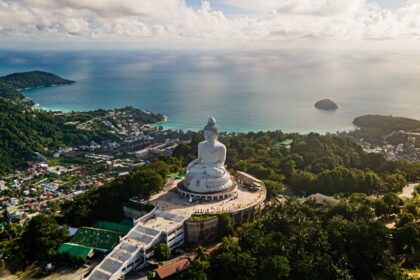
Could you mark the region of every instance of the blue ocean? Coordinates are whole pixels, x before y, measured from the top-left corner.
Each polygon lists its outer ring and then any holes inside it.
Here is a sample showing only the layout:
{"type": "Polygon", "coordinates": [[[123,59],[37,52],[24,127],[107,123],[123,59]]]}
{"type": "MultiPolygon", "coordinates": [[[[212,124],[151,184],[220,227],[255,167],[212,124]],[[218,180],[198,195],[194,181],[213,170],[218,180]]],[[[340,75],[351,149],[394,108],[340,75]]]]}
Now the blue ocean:
{"type": "Polygon", "coordinates": [[[414,54],[391,52],[306,51],[300,50],[258,51],[180,51],[66,51],[2,51],[0,53],[0,75],[31,70],[49,71],[78,82],[74,85],[27,90],[24,94],[34,100],[41,108],[68,111],[76,111],[133,106],[164,114],[168,117],[165,128],[199,130],[211,115],[219,121],[222,131],[243,131],[281,130],[289,132],[332,132],[353,129],[352,118],[364,114],[378,114],[402,116],[420,119],[420,56],[414,54]],[[332,112],[318,110],[313,106],[316,100],[330,98],[340,106],[339,110],[332,112]]]}

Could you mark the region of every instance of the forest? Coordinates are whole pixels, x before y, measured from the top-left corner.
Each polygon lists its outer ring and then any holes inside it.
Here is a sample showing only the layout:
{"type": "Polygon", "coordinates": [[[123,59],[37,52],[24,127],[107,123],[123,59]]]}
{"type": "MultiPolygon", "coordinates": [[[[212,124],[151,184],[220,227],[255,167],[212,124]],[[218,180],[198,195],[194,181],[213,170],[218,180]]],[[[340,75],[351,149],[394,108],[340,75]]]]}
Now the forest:
{"type": "Polygon", "coordinates": [[[367,142],[380,146],[382,146],[384,141],[385,140],[389,142],[394,142],[393,144],[403,143],[406,141],[400,137],[396,139],[392,139],[391,133],[399,131],[412,132],[420,132],[420,121],[418,120],[408,118],[378,115],[365,115],[357,117],[353,120],[353,124],[357,126],[357,129],[348,132],[344,132],[338,133],[342,136],[347,137],[351,137],[357,139],[362,139],[367,142]]]}
{"type": "Polygon", "coordinates": [[[418,222],[419,216],[419,200],[410,200],[399,207],[395,207],[393,213],[398,215],[398,221],[394,229],[387,228],[380,215],[375,214],[375,202],[362,194],[356,194],[342,200],[338,205],[324,205],[309,201],[302,203],[293,199],[274,205],[253,222],[239,226],[231,233],[236,237],[228,236],[223,238],[219,250],[210,256],[196,249],[197,257],[189,269],[176,278],[177,280],[237,279],[243,280],[260,278],[272,280],[277,279],[387,279],[389,280],[412,279],[404,272],[403,268],[416,268],[420,260],[420,226],[418,222]]]}
{"type": "MultiPolygon", "coordinates": [[[[221,140],[227,147],[227,166],[232,169],[245,171],[265,181],[268,187],[281,188],[284,184],[291,190],[300,195],[308,195],[314,193],[322,193],[328,195],[358,192],[368,194],[381,194],[389,192],[399,192],[407,181],[415,181],[420,179],[420,164],[416,163],[391,162],[386,160],[380,155],[367,153],[359,146],[349,139],[331,135],[321,135],[314,133],[303,135],[295,133],[289,134],[278,131],[266,132],[239,134],[224,134],[221,140]],[[293,144],[288,148],[276,145],[287,139],[293,140],[293,144]]],[[[184,162],[188,162],[195,156],[197,143],[203,139],[198,133],[190,144],[181,144],[175,150],[173,155],[182,158],[184,162]]]]}
{"type": "MultiPolygon", "coordinates": [[[[8,100],[0,98],[0,160],[2,163],[0,166],[0,175],[18,168],[25,167],[27,161],[35,160],[37,157],[37,153],[47,155],[60,147],[71,146],[87,145],[92,141],[99,143],[106,140],[109,141],[119,140],[116,136],[108,131],[105,127],[99,125],[94,127],[94,129],[84,130],[78,128],[71,123],[89,120],[96,117],[105,115],[108,111],[104,110],[98,110],[90,112],[74,112],[63,114],[57,114],[47,111],[33,109],[25,104],[12,102],[8,100]]],[[[156,114],[146,113],[141,110],[129,107],[115,110],[117,113],[123,111],[128,112],[138,123],[152,123],[162,120],[162,115],[156,114]]]]}

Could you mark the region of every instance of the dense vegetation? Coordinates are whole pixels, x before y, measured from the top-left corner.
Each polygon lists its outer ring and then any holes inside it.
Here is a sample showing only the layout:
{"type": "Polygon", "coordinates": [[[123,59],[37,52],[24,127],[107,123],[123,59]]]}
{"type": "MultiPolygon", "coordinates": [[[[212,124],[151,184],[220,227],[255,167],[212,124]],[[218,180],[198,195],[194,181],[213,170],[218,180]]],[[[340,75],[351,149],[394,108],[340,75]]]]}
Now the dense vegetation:
{"type": "Polygon", "coordinates": [[[0,174],[25,165],[26,161],[36,159],[36,153],[45,154],[59,147],[67,145],[72,145],[89,144],[89,141],[93,140],[98,142],[106,137],[112,139],[113,136],[103,130],[92,130],[90,131],[77,129],[74,125],[65,124],[75,118],[70,115],[63,115],[57,116],[50,112],[38,110],[34,110],[24,104],[11,102],[0,98],[0,163],[0,174]]]}
{"type": "Polygon", "coordinates": [[[405,130],[420,129],[420,121],[418,120],[408,118],[388,116],[374,115],[365,115],[363,116],[357,117],[353,120],[353,124],[361,128],[379,129],[387,133],[398,130],[405,130]]]}
{"type": "MultiPolygon", "coordinates": [[[[238,238],[224,238],[221,248],[210,259],[201,254],[187,271],[178,277],[182,279],[254,279],[263,275],[265,279],[373,279],[405,279],[400,266],[412,268],[419,264],[420,237],[418,197],[405,203],[394,194],[388,194],[389,191],[399,191],[407,179],[419,179],[419,166],[386,161],[378,155],[369,155],[349,140],[333,136],[287,134],[276,132],[223,135],[222,140],[228,147],[227,165],[232,168],[246,171],[265,180],[274,193],[284,183],[289,184],[293,190],[303,192],[341,193],[369,192],[386,193],[382,198],[375,198],[360,194],[347,195],[336,205],[320,205],[311,201],[303,203],[293,199],[281,204],[275,202],[255,221],[235,229],[229,215],[222,215],[217,233],[218,238],[235,234],[238,238]],[[275,145],[286,139],[295,140],[290,149],[275,145]],[[395,228],[389,229],[384,224],[392,217],[396,217],[395,228]]],[[[123,219],[122,205],[134,196],[144,199],[161,190],[165,183],[168,174],[180,171],[196,153],[197,142],[202,141],[202,136],[197,134],[190,145],[179,145],[174,154],[178,157],[161,159],[137,169],[128,176],[122,177],[100,188],[91,190],[62,206],[58,223],[74,226],[89,226],[98,220],[119,221],[123,219]]],[[[47,224],[26,227],[16,240],[18,249],[27,231],[34,232],[32,238],[40,236],[40,242],[50,242],[51,249],[58,246],[50,240],[44,240],[45,234],[42,229],[55,230],[56,221],[48,220],[47,224]]],[[[44,260],[54,257],[54,253],[42,247],[33,245],[33,254],[44,260]]],[[[170,253],[162,247],[162,260],[170,253]]],[[[62,242],[61,235],[56,238],[62,242]]]]}
{"type": "Polygon", "coordinates": [[[0,98],[5,98],[9,100],[20,100],[24,99],[24,96],[13,86],[5,82],[0,79],[0,98]]]}
{"type": "Polygon", "coordinates": [[[154,250],[154,258],[159,261],[164,261],[170,259],[171,253],[171,251],[169,247],[166,243],[159,243],[154,250]]]}
{"type": "MultiPolygon", "coordinates": [[[[87,122],[95,118],[104,116],[110,111],[100,110],[88,112],[75,112],[64,114],[56,114],[45,111],[32,109],[31,105],[17,89],[46,86],[70,84],[74,82],[62,78],[54,74],[39,71],[12,74],[0,78],[0,175],[11,171],[16,168],[24,166],[27,161],[35,159],[38,154],[46,154],[61,146],[89,144],[91,140],[99,143],[103,140],[117,140],[116,136],[108,132],[108,128],[101,121],[93,121],[88,128],[80,129],[77,125],[83,122],[87,122]]],[[[129,107],[113,110],[116,115],[124,113],[131,118],[140,123],[153,123],[163,120],[163,116],[129,107]]]]}
{"type": "Polygon", "coordinates": [[[16,223],[7,223],[0,233],[0,253],[3,258],[7,260],[7,269],[15,273],[37,265],[42,267],[51,262],[55,265],[69,265],[77,267],[87,262],[83,257],[73,257],[67,254],[61,254],[56,251],[61,244],[69,239],[68,231],[67,227],[59,226],[54,216],[50,214],[41,214],[34,217],[24,224],[16,223]]]}
{"type": "MultiPolygon", "coordinates": [[[[347,133],[341,133],[344,135],[349,135],[359,139],[363,138],[366,141],[381,146],[384,140],[384,137],[395,131],[405,130],[406,131],[415,131],[420,130],[420,121],[418,120],[400,117],[387,116],[377,115],[366,115],[355,118],[352,123],[359,127],[358,129],[347,133]]],[[[401,143],[401,139],[395,139],[397,140],[395,144],[401,143]]],[[[390,139],[386,139],[392,142],[392,138],[390,139]]]]}
{"type": "MultiPolygon", "coordinates": [[[[227,166],[236,170],[243,170],[261,179],[265,180],[268,186],[276,188],[282,184],[288,184],[292,190],[302,193],[309,194],[318,192],[329,195],[337,193],[351,193],[358,192],[370,194],[375,193],[399,192],[408,180],[412,181],[420,179],[420,164],[415,164],[392,162],[386,161],[381,155],[365,153],[359,146],[350,140],[332,135],[321,135],[313,133],[307,135],[293,134],[286,134],[279,131],[232,135],[226,135],[220,140],[227,145],[228,152],[227,159],[227,166]],[[275,144],[290,138],[294,141],[290,149],[279,147],[275,144]]],[[[185,163],[191,160],[196,153],[197,142],[202,140],[201,136],[197,135],[190,145],[179,145],[173,155],[183,158],[185,163]]]]}
{"type": "Polygon", "coordinates": [[[244,225],[236,230],[239,240],[228,237],[224,238],[220,250],[211,258],[198,258],[191,268],[178,278],[191,280],[206,279],[256,279],[260,277],[266,279],[406,279],[399,264],[409,267],[418,264],[420,245],[420,226],[415,220],[419,218],[418,209],[415,216],[406,210],[405,214],[400,216],[398,224],[395,229],[390,230],[375,214],[371,199],[360,195],[355,195],[334,206],[317,204],[311,201],[302,204],[296,200],[291,200],[273,207],[265,214],[252,223],[244,225]]]}
{"type": "Polygon", "coordinates": [[[124,218],[122,207],[123,203],[127,202],[131,197],[136,196],[143,199],[148,199],[150,195],[161,190],[166,182],[166,175],[174,172],[178,172],[181,165],[179,161],[173,159],[164,161],[159,160],[147,165],[138,168],[128,176],[118,178],[113,182],[98,189],[89,190],[88,192],[74,199],[74,201],[66,203],[62,208],[63,217],[60,221],[63,223],[74,226],[89,226],[99,220],[105,220],[119,222],[124,218]]]}
{"type": "Polygon", "coordinates": [[[45,72],[41,71],[28,71],[30,72],[16,73],[0,77],[0,81],[2,81],[18,89],[22,89],[38,87],[45,87],[55,85],[64,85],[73,84],[74,81],[67,80],[60,77],[52,73],[45,72]]]}
{"type": "Polygon", "coordinates": [[[59,227],[56,220],[51,215],[38,215],[30,220],[24,230],[19,240],[18,244],[22,251],[22,253],[26,259],[30,261],[43,260],[48,260],[49,257],[55,254],[58,248],[68,237],[68,231],[66,227],[59,227]]]}
{"type": "MultiPolygon", "coordinates": [[[[119,140],[114,134],[109,133],[107,128],[98,123],[93,128],[87,129],[79,129],[76,125],[80,122],[86,121],[96,117],[105,115],[108,112],[104,110],[99,110],[88,112],[60,114],[39,110],[34,110],[25,104],[12,102],[8,100],[0,98],[0,163],[0,175],[4,173],[25,165],[26,161],[35,159],[38,155],[35,153],[47,154],[60,147],[67,146],[87,145],[92,141],[100,143],[104,140],[119,140]]],[[[162,116],[146,112],[130,107],[115,110],[116,113],[123,111],[123,110],[140,123],[152,123],[162,120],[162,116]]]]}

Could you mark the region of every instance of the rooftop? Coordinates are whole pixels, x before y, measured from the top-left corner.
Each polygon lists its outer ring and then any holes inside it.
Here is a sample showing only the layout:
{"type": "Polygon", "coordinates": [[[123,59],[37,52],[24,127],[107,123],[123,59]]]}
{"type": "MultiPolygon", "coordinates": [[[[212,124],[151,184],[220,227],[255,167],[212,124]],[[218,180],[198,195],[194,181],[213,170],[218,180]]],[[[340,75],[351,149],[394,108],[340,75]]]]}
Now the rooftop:
{"type": "Polygon", "coordinates": [[[121,224],[104,221],[98,221],[92,226],[95,228],[103,229],[126,234],[131,230],[132,226],[124,224],[121,224]]]}
{"type": "Polygon", "coordinates": [[[181,221],[185,220],[185,217],[176,215],[172,213],[169,213],[161,211],[157,209],[157,210],[153,212],[153,215],[145,219],[140,221],[140,224],[144,226],[145,227],[154,229],[158,231],[169,231],[174,227],[178,226],[181,221]]]}
{"type": "Polygon", "coordinates": [[[89,247],[92,247],[96,249],[110,251],[115,246],[119,243],[120,237],[125,234],[121,234],[123,233],[108,230],[95,228],[85,227],[81,227],[71,239],[71,243],[82,245],[89,247]]]}
{"type": "Polygon", "coordinates": [[[175,274],[185,270],[191,265],[193,260],[189,257],[188,257],[177,261],[166,264],[156,269],[155,272],[158,278],[160,279],[164,279],[175,274]]]}
{"type": "Polygon", "coordinates": [[[91,247],[81,245],[72,243],[64,243],[59,247],[58,252],[59,253],[66,253],[73,257],[79,256],[84,257],[91,257],[93,253],[93,248],[91,247]]]}

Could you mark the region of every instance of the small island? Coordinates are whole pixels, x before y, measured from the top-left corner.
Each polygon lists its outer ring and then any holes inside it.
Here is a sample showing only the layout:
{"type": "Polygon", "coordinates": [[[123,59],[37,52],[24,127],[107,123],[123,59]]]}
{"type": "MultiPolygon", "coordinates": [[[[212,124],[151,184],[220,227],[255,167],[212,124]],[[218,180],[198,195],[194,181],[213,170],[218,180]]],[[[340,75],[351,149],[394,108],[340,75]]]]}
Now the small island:
{"type": "Polygon", "coordinates": [[[330,99],[324,99],[317,101],[314,105],[317,109],[324,110],[337,110],[339,108],[337,104],[333,101],[330,99]]]}

